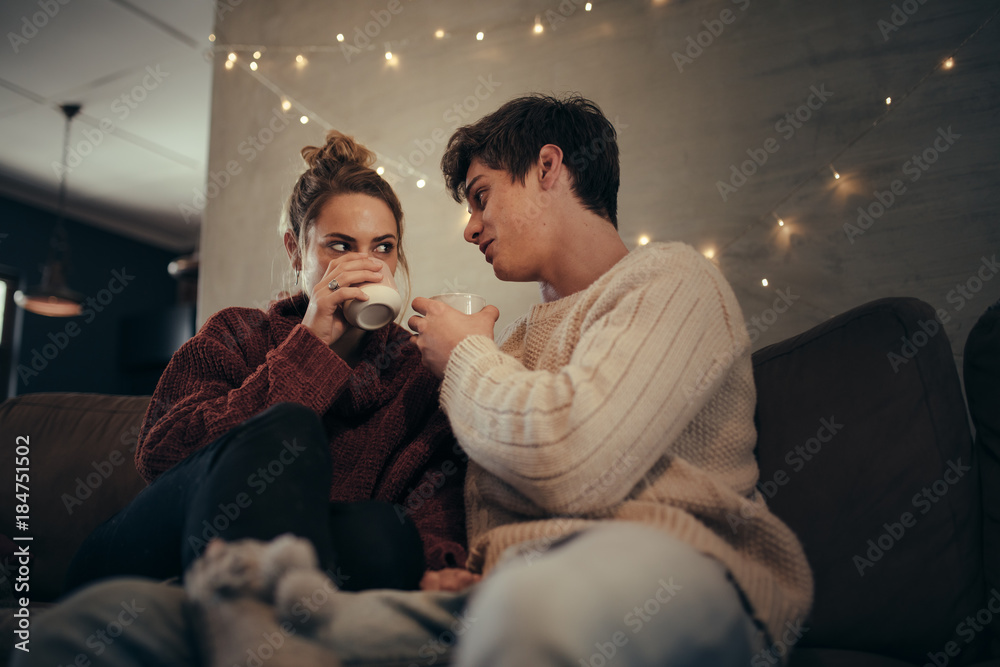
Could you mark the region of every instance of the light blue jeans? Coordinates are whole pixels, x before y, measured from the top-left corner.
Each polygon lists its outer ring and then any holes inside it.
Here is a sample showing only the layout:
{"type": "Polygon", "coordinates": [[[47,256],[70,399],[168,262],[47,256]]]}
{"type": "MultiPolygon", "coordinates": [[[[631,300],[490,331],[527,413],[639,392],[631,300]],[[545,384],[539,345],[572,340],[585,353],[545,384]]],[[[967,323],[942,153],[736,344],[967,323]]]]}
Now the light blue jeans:
{"type": "MultiPolygon", "coordinates": [[[[345,665],[395,667],[447,664],[466,666],[539,667],[564,664],[583,667],[688,665],[747,666],[764,648],[764,637],[751,619],[723,565],[659,531],[634,523],[608,522],[539,548],[517,547],[482,583],[463,593],[419,592],[381,590],[335,594],[332,640],[345,665]]],[[[112,580],[86,588],[33,621],[30,654],[14,650],[14,666],[85,664],[79,655],[97,664],[117,667],[199,664],[183,591],[177,587],[135,578],[112,580]]],[[[262,634],[260,646],[247,646],[247,665],[252,666],[269,639],[262,634]]]]}

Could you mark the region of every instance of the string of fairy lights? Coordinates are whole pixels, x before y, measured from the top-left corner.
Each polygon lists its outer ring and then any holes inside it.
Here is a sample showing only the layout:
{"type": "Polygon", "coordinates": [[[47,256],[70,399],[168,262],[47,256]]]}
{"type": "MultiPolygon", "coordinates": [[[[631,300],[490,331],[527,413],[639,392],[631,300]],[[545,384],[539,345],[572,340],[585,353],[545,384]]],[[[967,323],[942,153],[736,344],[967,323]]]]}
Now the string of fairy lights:
{"type": "MultiPolygon", "coordinates": [[[[819,168],[792,188],[772,205],[769,210],[747,225],[735,236],[717,249],[713,247],[707,247],[702,252],[710,259],[717,258],[753,230],[759,228],[773,229],[774,224],[783,232],[787,233],[789,229],[778,210],[799,191],[815,178],[822,177],[832,178],[835,183],[843,180],[842,175],[835,166],[836,162],[884,121],[934,75],[949,72],[956,66],[956,60],[963,49],[1000,13],[999,9],[987,18],[940,62],[936,63],[912,86],[897,97],[887,96],[884,100],[885,107],[881,114],[855,136],[848,141],[819,168]]],[[[648,243],[648,236],[640,237],[640,244],[648,243]]],[[[768,287],[768,280],[765,276],[761,281],[762,286],[768,287]]]]}
{"type": "MultiPolygon", "coordinates": [[[[341,53],[350,58],[375,50],[374,43],[381,29],[379,22],[371,21],[367,25],[355,27],[353,41],[350,34],[336,33],[336,44],[291,46],[269,46],[261,44],[218,44],[216,34],[209,35],[211,55],[226,54],[224,68],[228,71],[239,67],[278,97],[283,112],[299,114],[300,123],[317,122],[325,131],[335,127],[262,73],[261,64],[265,57],[294,61],[296,69],[307,68],[313,55],[341,53]]],[[[817,169],[791,188],[766,211],[739,231],[733,238],[718,246],[705,246],[701,252],[709,259],[716,260],[753,230],[762,228],[770,230],[776,225],[779,230],[788,234],[789,228],[779,211],[794,195],[816,178],[825,177],[837,182],[842,181],[842,175],[834,164],[896,111],[923,85],[935,75],[950,71],[955,67],[961,51],[970,42],[1000,13],[999,9],[984,21],[941,61],[936,63],[911,87],[896,96],[885,96],[883,110],[874,120],[844,144],[817,169]]],[[[431,35],[412,35],[402,40],[382,41],[384,57],[388,65],[393,67],[399,65],[401,52],[428,42],[455,39],[484,42],[487,34],[484,30],[450,32],[441,26],[431,35]]],[[[377,173],[389,177],[386,166],[395,170],[395,174],[410,177],[418,188],[424,188],[430,177],[410,164],[395,159],[373,148],[379,162],[377,173]]],[[[536,36],[547,32],[540,13],[527,30],[536,36]]],[[[523,20],[507,24],[490,26],[490,33],[508,28],[525,29],[523,20]]],[[[653,240],[648,234],[641,234],[636,241],[642,247],[653,240]]],[[[583,4],[583,12],[592,12],[593,2],[583,4]]],[[[768,278],[761,278],[763,287],[768,287],[768,278]]],[[[546,15],[551,25],[554,18],[546,15]]],[[[654,4],[665,4],[657,0],[654,4]]]]}
{"type": "MultiPolygon", "coordinates": [[[[210,52],[212,56],[225,54],[224,69],[229,71],[239,67],[278,97],[283,112],[299,114],[300,124],[315,122],[327,131],[335,126],[283,89],[263,73],[261,64],[265,56],[277,59],[293,60],[296,68],[303,69],[309,65],[311,55],[339,53],[350,59],[375,49],[374,44],[383,26],[377,16],[364,25],[355,27],[353,41],[350,34],[336,33],[336,44],[288,46],[269,46],[261,44],[218,44],[214,32],[208,38],[214,45],[210,52]]],[[[429,176],[411,164],[393,158],[369,146],[376,155],[379,164],[375,170],[392,182],[397,174],[413,179],[417,188],[424,188],[429,180],[429,176]],[[394,171],[387,171],[386,166],[394,171]]],[[[436,28],[432,38],[413,36],[400,40],[383,41],[385,60],[390,67],[399,66],[399,48],[412,48],[432,39],[436,41],[461,38],[457,32],[450,32],[443,28],[436,28]]],[[[537,14],[530,30],[534,35],[542,35],[545,31],[542,15],[537,14]]],[[[486,33],[483,29],[468,33],[465,37],[480,42],[486,41],[486,33]]],[[[500,32],[512,25],[492,25],[490,31],[500,32]]],[[[593,3],[587,2],[582,7],[584,12],[592,12],[593,3]]]]}
{"type": "MultiPolygon", "coordinates": [[[[260,71],[259,60],[264,55],[260,47],[253,51],[254,58],[248,62],[241,61],[237,53],[238,47],[229,44],[222,52],[227,52],[226,69],[230,70],[238,66],[252,76],[255,80],[273,93],[279,98],[282,112],[299,114],[300,124],[315,122],[325,131],[333,129],[334,125],[317,112],[307,107],[303,102],[287,92],[260,71]]],[[[368,148],[374,152],[379,163],[376,169],[377,173],[385,177],[393,184],[392,173],[385,170],[387,165],[398,174],[404,174],[414,179],[418,189],[426,186],[428,176],[411,165],[397,160],[367,145],[368,148]]],[[[295,60],[297,67],[305,67],[309,61],[302,53],[297,53],[295,60]]],[[[309,48],[315,52],[318,47],[302,47],[295,50],[309,52],[309,48]]]]}

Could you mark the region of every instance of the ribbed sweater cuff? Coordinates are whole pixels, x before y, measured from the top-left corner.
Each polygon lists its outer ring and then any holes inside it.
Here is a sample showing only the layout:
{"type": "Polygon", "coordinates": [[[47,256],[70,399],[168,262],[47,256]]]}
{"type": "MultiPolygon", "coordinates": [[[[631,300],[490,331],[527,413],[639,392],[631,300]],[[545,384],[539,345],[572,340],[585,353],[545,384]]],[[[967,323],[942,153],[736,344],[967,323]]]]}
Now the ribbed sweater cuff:
{"type": "Polygon", "coordinates": [[[283,369],[292,369],[289,373],[271,373],[272,392],[291,397],[298,396],[298,402],[312,409],[320,415],[324,414],[346,387],[352,370],[345,361],[303,325],[298,324],[292,330],[284,342],[268,354],[273,369],[275,362],[283,369]]]}
{"type": "Polygon", "coordinates": [[[446,414],[452,414],[452,410],[462,410],[461,400],[473,400],[474,392],[472,385],[476,378],[483,376],[490,370],[503,364],[507,358],[499,349],[492,339],[484,335],[473,335],[465,338],[453,349],[446,366],[440,392],[440,403],[446,414]]]}

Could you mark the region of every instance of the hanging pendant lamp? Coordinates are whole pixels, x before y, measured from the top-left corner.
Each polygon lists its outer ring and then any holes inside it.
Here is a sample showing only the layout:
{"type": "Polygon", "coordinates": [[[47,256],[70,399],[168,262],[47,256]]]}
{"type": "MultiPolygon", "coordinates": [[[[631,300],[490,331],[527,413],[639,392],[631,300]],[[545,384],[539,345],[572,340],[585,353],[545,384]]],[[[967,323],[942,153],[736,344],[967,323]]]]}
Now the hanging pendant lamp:
{"type": "Polygon", "coordinates": [[[60,107],[66,119],[64,136],[58,207],[58,218],[50,240],[50,251],[48,259],[42,270],[41,284],[24,291],[16,291],[14,297],[15,303],[26,310],[40,315],[58,317],[68,317],[81,315],[84,296],[68,288],[66,281],[66,275],[69,269],[69,247],[64,223],[66,203],[67,160],[72,119],[82,109],[80,104],[65,104],[60,107]]]}

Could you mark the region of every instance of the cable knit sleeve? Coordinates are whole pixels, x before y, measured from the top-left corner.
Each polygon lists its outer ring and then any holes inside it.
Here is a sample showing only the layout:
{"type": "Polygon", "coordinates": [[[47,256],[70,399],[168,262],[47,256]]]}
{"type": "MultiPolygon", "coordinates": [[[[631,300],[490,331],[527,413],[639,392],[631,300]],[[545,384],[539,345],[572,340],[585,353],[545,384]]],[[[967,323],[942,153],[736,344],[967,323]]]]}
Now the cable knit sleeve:
{"type": "Polygon", "coordinates": [[[450,356],[441,390],[442,402],[459,442],[475,462],[550,513],[581,515],[601,512],[624,500],[658,459],[669,453],[673,443],[719,388],[733,364],[744,361],[750,345],[736,298],[719,271],[691,247],[672,243],[656,251],[629,257],[575,299],[570,312],[557,322],[551,336],[543,336],[548,357],[566,355],[550,369],[529,369],[519,360],[503,352],[486,336],[472,336],[462,341],[450,356]]]}
{"type": "Polygon", "coordinates": [[[307,406],[322,416],[346,386],[351,369],[340,357],[301,324],[295,324],[282,342],[270,350],[269,336],[272,332],[263,313],[251,309],[227,308],[210,318],[196,336],[187,341],[172,357],[158,384],[146,413],[135,455],[136,469],[148,482],[243,421],[278,403],[293,402],[307,406]]]}

